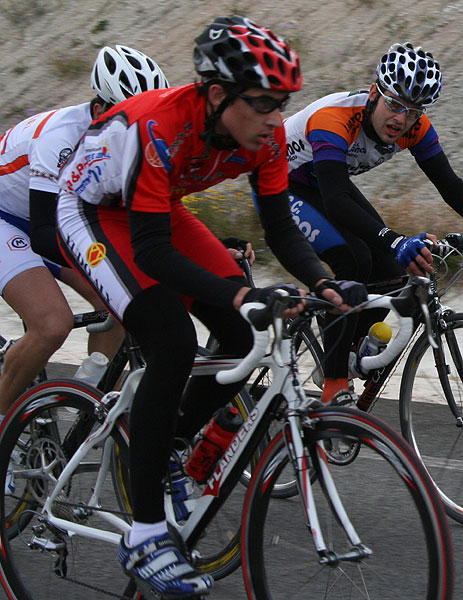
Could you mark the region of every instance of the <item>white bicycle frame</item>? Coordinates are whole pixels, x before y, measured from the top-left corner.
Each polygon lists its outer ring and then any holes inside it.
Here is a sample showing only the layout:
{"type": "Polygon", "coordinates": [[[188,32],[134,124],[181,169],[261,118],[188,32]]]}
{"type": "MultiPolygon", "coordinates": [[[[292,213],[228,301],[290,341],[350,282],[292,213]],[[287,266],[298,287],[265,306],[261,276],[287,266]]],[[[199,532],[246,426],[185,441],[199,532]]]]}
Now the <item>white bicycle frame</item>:
{"type": "MultiPolygon", "coordinates": [[[[197,539],[203,530],[203,524],[218,511],[225,498],[221,491],[226,481],[231,477],[237,482],[242,471],[265,434],[268,423],[265,419],[275,402],[275,395],[284,396],[287,402],[286,421],[290,427],[292,447],[291,452],[297,463],[297,474],[301,498],[317,551],[322,552],[326,549],[311,488],[309,458],[306,453],[300,431],[300,419],[310,419],[310,405],[316,403],[319,407],[319,400],[306,397],[296,369],[291,367],[291,339],[282,339],[282,319],[278,316],[274,321],[274,338],[269,352],[270,330],[258,332],[253,328],[255,343],[252,352],[243,359],[216,357],[196,357],[192,375],[206,375],[215,374],[218,381],[223,384],[243,379],[258,367],[269,367],[272,372],[272,383],[257,403],[233,439],[229,447],[215,468],[187,521],[182,526],[175,522],[170,496],[166,495],[166,517],[178,530],[186,542],[197,539]]],[[[129,374],[120,392],[111,392],[102,398],[102,403],[118,394],[118,398],[101,425],[78,448],[61,473],[42,510],[47,522],[67,532],[68,536],[79,535],[115,544],[119,543],[121,535],[130,529],[129,523],[112,513],[101,510],[100,498],[104,481],[109,471],[112,448],[112,438],[108,437],[118,418],[129,409],[136,389],[145,369],[139,369],[129,374]],[[104,443],[103,456],[90,499],[86,507],[98,509],[99,516],[121,533],[80,524],[55,515],[53,507],[63,489],[67,486],[73,473],[91,449],[104,443]]],[[[326,453],[322,442],[317,442],[317,449],[327,489],[336,512],[352,544],[361,552],[368,553],[368,548],[360,549],[361,541],[347,515],[330,474],[326,453]]],[[[389,361],[404,348],[412,332],[412,318],[399,316],[399,332],[385,351],[377,357],[363,358],[362,367],[378,368],[389,361]]],[[[390,297],[370,296],[370,307],[384,307],[396,311],[390,297]]],[[[241,312],[246,319],[250,311],[265,306],[260,304],[245,304],[241,312]]],[[[32,541],[46,549],[50,549],[51,542],[38,536],[32,541]]]]}

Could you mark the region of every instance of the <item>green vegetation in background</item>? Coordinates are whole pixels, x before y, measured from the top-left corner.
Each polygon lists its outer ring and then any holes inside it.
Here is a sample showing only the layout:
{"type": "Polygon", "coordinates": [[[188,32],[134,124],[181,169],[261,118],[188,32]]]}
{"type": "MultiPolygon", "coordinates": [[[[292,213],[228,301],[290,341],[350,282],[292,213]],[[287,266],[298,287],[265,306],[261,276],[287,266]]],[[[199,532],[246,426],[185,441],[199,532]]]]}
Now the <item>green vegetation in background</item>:
{"type": "Polygon", "coordinates": [[[50,64],[59,78],[72,78],[83,73],[90,73],[92,68],[92,63],[86,60],[76,57],[57,56],[50,59],[50,64]]]}
{"type": "Polygon", "coordinates": [[[188,210],[206,224],[217,237],[222,238],[233,236],[250,241],[256,253],[257,261],[264,263],[274,259],[263,238],[263,232],[259,218],[253,204],[250,189],[240,190],[230,183],[222,185],[221,189],[211,188],[203,192],[193,194],[182,199],[183,203],[188,210]]]}

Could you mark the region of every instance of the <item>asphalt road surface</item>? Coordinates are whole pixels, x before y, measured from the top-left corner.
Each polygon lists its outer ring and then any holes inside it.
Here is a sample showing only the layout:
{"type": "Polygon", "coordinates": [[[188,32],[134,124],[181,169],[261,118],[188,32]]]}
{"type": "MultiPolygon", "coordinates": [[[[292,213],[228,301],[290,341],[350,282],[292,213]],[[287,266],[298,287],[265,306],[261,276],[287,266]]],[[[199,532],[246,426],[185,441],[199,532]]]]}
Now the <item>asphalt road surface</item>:
{"type": "MultiPolygon", "coordinates": [[[[71,377],[84,357],[85,353],[86,335],[84,331],[79,330],[71,333],[70,337],[61,350],[52,357],[49,367],[49,377],[71,377]]],[[[398,405],[396,391],[400,371],[391,382],[391,387],[385,390],[385,397],[375,405],[374,413],[385,420],[397,430],[399,429],[398,418],[398,405]]],[[[209,597],[226,600],[245,600],[245,594],[241,571],[240,569],[224,580],[218,581],[209,597]]],[[[456,570],[455,585],[456,592],[455,597],[459,597],[459,590],[463,585],[463,575],[458,567],[463,561],[463,526],[449,520],[449,524],[454,550],[456,570]]],[[[17,318],[4,303],[0,303],[0,314],[2,325],[0,332],[5,338],[14,338],[21,336],[21,326],[17,318]]],[[[74,312],[78,312],[91,309],[86,304],[71,294],[67,294],[74,312]]],[[[276,576],[280,572],[283,579],[291,566],[285,563],[283,554],[283,560],[274,566],[276,576]]],[[[53,594],[53,586],[50,586],[46,594],[47,600],[63,600],[53,594]]],[[[397,575],[406,577],[408,567],[405,563],[398,570],[397,575]]],[[[0,600],[7,600],[7,594],[0,588],[0,600]]],[[[424,599],[407,594],[407,600],[422,600],[424,599]]],[[[431,435],[439,440],[439,430],[433,430],[431,435]]],[[[391,531],[398,525],[394,518],[390,524],[391,531]]],[[[102,565],[102,574],[108,568],[110,577],[111,568],[102,565]]],[[[40,574],[31,572],[31,577],[40,579],[40,574]]],[[[423,410],[432,410],[431,406],[424,406],[423,410]]],[[[358,494],[358,502],[361,502],[361,494],[358,494]]],[[[378,480],[379,490],[382,482],[378,480]]],[[[108,597],[101,594],[101,598],[108,597]]],[[[200,332],[201,337],[205,332],[200,332]]]]}

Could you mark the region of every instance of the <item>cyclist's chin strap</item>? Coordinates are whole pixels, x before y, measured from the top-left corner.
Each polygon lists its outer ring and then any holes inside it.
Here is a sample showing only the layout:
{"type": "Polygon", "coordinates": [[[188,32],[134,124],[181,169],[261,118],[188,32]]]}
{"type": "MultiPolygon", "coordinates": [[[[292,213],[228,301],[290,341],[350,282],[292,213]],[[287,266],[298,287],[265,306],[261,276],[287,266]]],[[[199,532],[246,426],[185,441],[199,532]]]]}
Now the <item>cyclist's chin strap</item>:
{"type": "Polygon", "coordinates": [[[220,134],[216,133],[215,128],[217,122],[220,117],[229,104],[233,101],[236,96],[235,94],[228,94],[214,112],[213,108],[208,101],[208,105],[210,112],[204,121],[205,129],[200,135],[200,138],[206,142],[205,154],[207,157],[211,146],[218,150],[228,150],[233,151],[239,148],[238,142],[229,134],[220,134]]]}
{"type": "Polygon", "coordinates": [[[371,116],[375,108],[380,97],[379,93],[372,103],[368,99],[364,111],[364,116],[362,126],[364,131],[366,135],[376,143],[383,147],[389,146],[380,139],[375,130],[372,124],[371,120],[371,116]]]}

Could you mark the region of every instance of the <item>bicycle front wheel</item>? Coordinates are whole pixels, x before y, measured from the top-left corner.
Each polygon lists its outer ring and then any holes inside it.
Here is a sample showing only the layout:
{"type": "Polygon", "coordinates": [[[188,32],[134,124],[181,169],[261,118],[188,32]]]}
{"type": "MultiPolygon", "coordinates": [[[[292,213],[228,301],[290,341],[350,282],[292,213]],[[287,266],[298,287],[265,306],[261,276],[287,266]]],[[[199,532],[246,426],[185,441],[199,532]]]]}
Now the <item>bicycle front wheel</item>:
{"type": "Polygon", "coordinates": [[[304,426],[304,445],[310,466],[316,470],[318,475],[312,484],[314,499],[327,552],[321,553],[316,550],[311,532],[317,530],[307,522],[307,507],[301,505],[301,497],[284,500],[274,499],[272,492],[280,477],[291,464],[284,437],[291,446],[288,432],[281,432],[268,447],[255,472],[246,498],[242,529],[242,558],[247,598],[264,600],[367,598],[371,600],[447,600],[452,597],[453,575],[452,552],[446,518],[442,505],[430,479],[418,458],[405,441],[379,419],[347,408],[324,408],[310,415],[310,426],[304,426]],[[327,478],[323,475],[322,464],[328,466],[341,502],[361,543],[351,541],[333,510],[337,498],[333,491],[327,496],[327,478]],[[360,451],[351,453],[352,460],[343,460],[349,447],[360,451]]]}
{"type": "Polygon", "coordinates": [[[400,419],[403,436],[409,441],[421,458],[440,492],[447,514],[456,521],[463,523],[463,361],[462,357],[463,343],[463,313],[457,313],[442,316],[440,326],[440,333],[435,339],[438,345],[435,350],[430,346],[426,333],[422,334],[411,350],[404,368],[400,391],[400,419]]]}
{"type": "Polygon", "coordinates": [[[108,476],[97,483],[105,443],[117,449],[119,455],[127,461],[128,437],[125,421],[118,421],[104,444],[92,449],[79,464],[56,499],[52,507],[54,515],[81,526],[84,533],[74,533],[50,523],[42,508],[58,478],[79,446],[99,425],[106,411],[100,402],[102,394],[92,386],[70,381],[49,381],[28,390],[16,403],[15,407],[0,435],[0,489],[3,493],[7,469],[14,469],[15,489],[12,495],[0,494],[0,541],[2,549],[0,556],[0,578],[10,598],[20,600],[47,600],[51,597],[72,600],[97,600],[107,594],[118,597],[136,597],[136,589],[128,587],[129,581],[118,563],[116,546],[121,530],[113,524],[113,517],[130,520],[130,515],[121,514],[114,492],[109,468],[100,471],[108,476]],[[85,532],[92,528],[103,529],[113,535],[112,539],[88,537],[85,532]],[[93,492],[101,483],[100,505],[89,502],[93,492]],[[110,515],[110,523],[103,515],[103,510],[110,515]]]}

